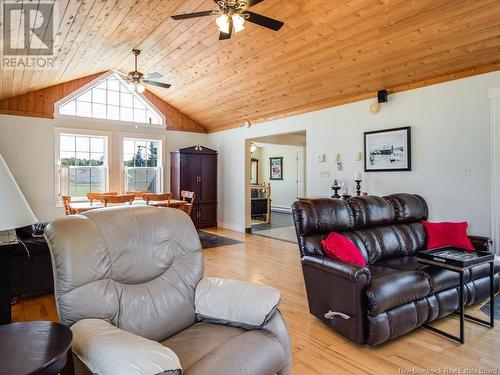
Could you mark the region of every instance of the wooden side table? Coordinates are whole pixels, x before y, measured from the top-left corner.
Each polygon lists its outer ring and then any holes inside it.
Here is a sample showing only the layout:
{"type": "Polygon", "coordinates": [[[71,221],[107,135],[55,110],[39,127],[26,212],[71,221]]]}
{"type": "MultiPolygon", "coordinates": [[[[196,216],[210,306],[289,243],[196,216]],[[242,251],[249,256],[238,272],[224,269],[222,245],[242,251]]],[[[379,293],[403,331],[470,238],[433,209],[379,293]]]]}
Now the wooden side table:
{"type": "Polygon", "coordinates": [[[67,354],[71,346],[72,334],[69,328],[61,324],[51,322],[36,321],[32,322],[27,322],[8,324],[0,326],[0,375],[23,375],[27,374],[50,375],[55,375],[60,373],[64,369],[67,359],[67,354]]]}

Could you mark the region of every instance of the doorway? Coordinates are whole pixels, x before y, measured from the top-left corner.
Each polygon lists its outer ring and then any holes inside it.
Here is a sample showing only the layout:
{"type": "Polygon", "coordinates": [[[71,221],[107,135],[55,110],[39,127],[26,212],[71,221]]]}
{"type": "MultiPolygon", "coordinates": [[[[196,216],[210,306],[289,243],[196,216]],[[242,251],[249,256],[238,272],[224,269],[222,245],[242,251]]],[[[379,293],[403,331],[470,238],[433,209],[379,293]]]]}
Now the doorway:
{"type": "Polygon", "coordinates": [[[248,163],[249,177],[248,189],[250,193],[250,207],[247,213],[252,233],[289,242],[296,242],[295,233],[291,212],[291,205],[300,197],[304,197],[306,193],[306,131],[280,134],[249,139],[247,144],[250,150],[250,157],[248,163]]]}

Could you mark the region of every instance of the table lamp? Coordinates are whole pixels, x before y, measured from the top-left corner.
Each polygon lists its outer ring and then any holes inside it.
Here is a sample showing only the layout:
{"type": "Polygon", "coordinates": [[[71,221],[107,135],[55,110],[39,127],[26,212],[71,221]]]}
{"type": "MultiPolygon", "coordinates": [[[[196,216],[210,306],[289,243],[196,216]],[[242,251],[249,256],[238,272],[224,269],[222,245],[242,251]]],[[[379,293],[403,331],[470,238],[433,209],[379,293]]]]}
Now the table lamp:
{"type": "Polygon", "coordinates": [[[17,237],[15,233],[15,229],[36,223],[37,219],[28,204],[24,196],[11,173],[1,154],[0,156],[0,198],[1,202],[0,207],[0,245],[6,245],[17,242],[17,237]]]}

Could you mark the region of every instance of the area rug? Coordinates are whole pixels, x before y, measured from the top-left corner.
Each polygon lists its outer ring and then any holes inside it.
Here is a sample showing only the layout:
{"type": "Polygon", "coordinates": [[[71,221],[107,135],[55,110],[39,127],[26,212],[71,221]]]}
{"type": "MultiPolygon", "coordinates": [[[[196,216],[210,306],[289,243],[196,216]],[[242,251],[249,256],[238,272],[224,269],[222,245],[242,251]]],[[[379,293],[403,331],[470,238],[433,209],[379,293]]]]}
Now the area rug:
{"type": "Polygon", "coordinates": [[[229,238],[220,236],[199,230],[198,233],[203,250],[204,249],[232,245],[242,243],[241,241],[236,240],[229,238]]]}
{"type": "MultiPolygon", "coordinates": [[[[494,316],[495,320],[500,320],[500,295],[498,295],[495,297],[494,316]]],[[[490,303],[488,299],[488,302],[484,305],[482,306],[480,310],[489,316],[490,310],[490,303]]]]}

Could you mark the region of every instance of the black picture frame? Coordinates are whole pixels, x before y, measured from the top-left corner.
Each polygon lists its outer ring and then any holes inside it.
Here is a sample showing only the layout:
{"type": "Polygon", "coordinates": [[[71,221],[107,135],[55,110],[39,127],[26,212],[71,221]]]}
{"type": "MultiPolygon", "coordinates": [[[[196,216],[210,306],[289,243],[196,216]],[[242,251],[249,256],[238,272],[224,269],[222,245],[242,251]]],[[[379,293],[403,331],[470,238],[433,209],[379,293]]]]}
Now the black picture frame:
{"type": "Polygon", "coordinates": [[[412,171],[412,141],[411,126],[406,126],[402,127],[366,132],[364,134],[364,172],[389,172],[412,171]],[[384,152],[389,152],[389,149],[377,150],[380,159],[380,163],[382,166],[377,167],[375,164],[374,151],[369,149],[369,145],[368,138],[378,135],[383,136],[388,136],[393,132],[395,137],[397,133],[401,133],[402,137],[402,150],[399,150],[400,152],[395,153],[394,145],[386,145],[391,148],[390,150],[391,154],[387,154],[387,157],[384,158],[384,152]],[[396,158],[401,158],[401,164],[404,166],[398,167],[397,160],[390,159],[390,163],[396,162],[395,168],[382,167],[387,164],[387,160],[392,154],[396,158]]]}
{"type": "Polygon", "coordinates": [[[271,157],[270,160],[270,180],[283,180],[283,157],[271,157]],[[273,168],[275,168],[274,162],[275,163],[277,163],[279,167],[279,173],[277,174],[274,173],[273,168]]]}

